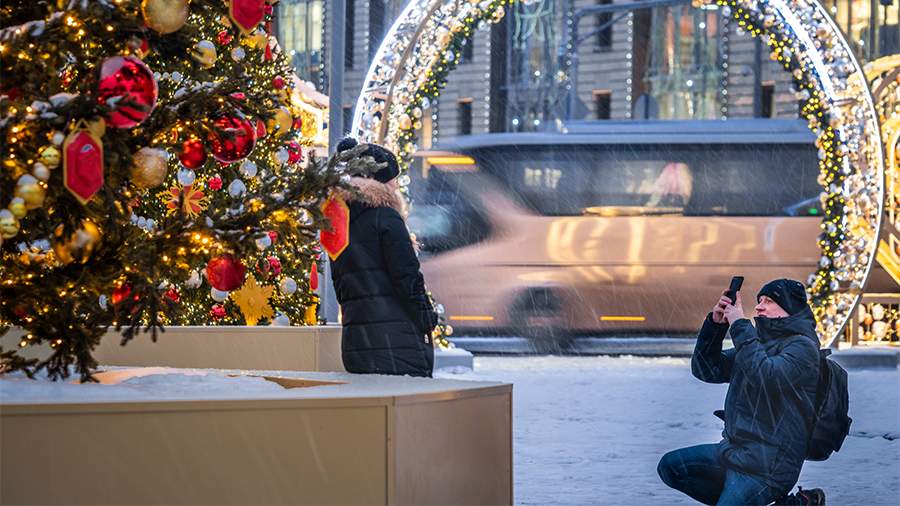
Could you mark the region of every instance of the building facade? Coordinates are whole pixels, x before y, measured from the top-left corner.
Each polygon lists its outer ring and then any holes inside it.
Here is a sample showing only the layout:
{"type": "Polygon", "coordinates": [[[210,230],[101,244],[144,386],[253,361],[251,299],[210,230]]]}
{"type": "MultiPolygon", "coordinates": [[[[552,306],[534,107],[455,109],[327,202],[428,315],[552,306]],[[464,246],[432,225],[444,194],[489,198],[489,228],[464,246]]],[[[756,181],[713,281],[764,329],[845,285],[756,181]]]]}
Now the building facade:
{"type": "MultiPolygon", "coordinates": [[[[793,94],[790,76],[770,59],[765,45],[736,28],[715,6],[695,10],[691,5],[607,12],[585,16],[579,24],[580,41],[577,51],[577,102],[567,107],[566,66],[573,52],[567,50],[565,24],[570,14],[592,6],[625,3],[618,0],[531,0],[514,3],[502,22],[477,31],[466,45],[459,64],[426,119],[420,143],[425,146],[448,137],[489,132],[543,130],[568,117],[576,119],[703,119],[763,117],[789,118],[798,116],[798,103],[793,94]]],[[[327,74],[330,3],[324,0],[281,0],[278,5],[277,33],[300,76],[327,93],[327,74]]],[[[346,130],[364,77],[379,44],[406,2],[399,0],[346,0],[343,105],[346,130]]],[[[899,51],[900,17],[897,0],[825,0],[825,4],[845,34],[862,62],[899,51]]]]}

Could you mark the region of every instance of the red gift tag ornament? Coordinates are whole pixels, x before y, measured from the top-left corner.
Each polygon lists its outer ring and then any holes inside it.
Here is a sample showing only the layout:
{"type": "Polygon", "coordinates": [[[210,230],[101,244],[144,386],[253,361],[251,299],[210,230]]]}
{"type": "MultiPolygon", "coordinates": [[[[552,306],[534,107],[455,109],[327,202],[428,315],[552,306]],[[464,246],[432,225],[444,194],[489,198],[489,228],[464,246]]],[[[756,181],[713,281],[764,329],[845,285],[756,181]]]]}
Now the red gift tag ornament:
{"type": "Polygon", "coordinates": [[[349,218],[350,213],[349,208],[345,202],[341,197],[335,195],[328,198],[322,206],[322,210],[324,215],[329,221],[331,225],[331,230],[320,230],[320,242],[332,261],[337,259],[349,245],[349,218]]]}
{"type": "Polygon", "coordinates": [[[222,291],[231,291],[237,289],[243,284],[246,268],[240,261],[228,253],[210,260],[206,269],[207,278],[211,286],[216,289],[222,291]]]}
{"type": "Polygon", "coordinates": [[[311,290],[317,290],[319,286],[318,278],[318,274],[317,263],[314,261],[312,264],[310,272],[310,286],[311,290]]]}
{"type": "Polygon", "coordinates": [[[63,147],[63,165],[64,185],[82,204],[86,204],[102,187],[104,179],[103,173],[104,167],[102,142],[88,127],[87,122],[82,119],[78,123],[72,133],[65,139],[63,147]]]}
{"type": "Polygon", "coordinates": [[[229,5],[229,16],[246,36],[264,19],[265,13],[265,0],[230,0],[229,5]]]}
{"type": "Polygon", "coordinates": [[[113,109],[107,117],[108,124],[115,128],[131,128],[143,122],[151,113],[156,104],[158,95],[158,87],[151,71],[140,59],[130,56],[116,56],[104,60],[101,67],[98,91],[98,102],[113,109]]]}

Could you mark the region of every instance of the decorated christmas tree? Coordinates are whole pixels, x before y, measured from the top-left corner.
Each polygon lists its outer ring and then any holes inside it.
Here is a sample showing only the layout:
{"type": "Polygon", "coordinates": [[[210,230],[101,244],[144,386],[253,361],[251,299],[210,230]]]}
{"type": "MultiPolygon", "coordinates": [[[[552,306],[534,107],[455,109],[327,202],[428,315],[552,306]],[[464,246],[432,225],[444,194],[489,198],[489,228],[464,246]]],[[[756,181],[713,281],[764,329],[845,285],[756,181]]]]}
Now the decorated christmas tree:
{"type": "Polygon", "coordinates": [[[0,9],[0,138],[4,165],[0,171],[0,333],[14,325],[26,330],[19,347],[49,343],[53,350],[49,360],[25,360],[14,350],[2,350],[2,370],[46,371],[54,379],[68,376],[72,365],[84,380],[97,365],[90,353],[110,326],[122,331],[123,344],[145,330],[155,334],[164,324],[299,324],[315,322],[316,233],[323,220],[319,204],[341,180],[336,159],[325,165],[310,157],[307,146],[321,125],[311,120],[291,71],[270,32],[271,5],[262,0],[57,0],[3,3],[0,9]]]}

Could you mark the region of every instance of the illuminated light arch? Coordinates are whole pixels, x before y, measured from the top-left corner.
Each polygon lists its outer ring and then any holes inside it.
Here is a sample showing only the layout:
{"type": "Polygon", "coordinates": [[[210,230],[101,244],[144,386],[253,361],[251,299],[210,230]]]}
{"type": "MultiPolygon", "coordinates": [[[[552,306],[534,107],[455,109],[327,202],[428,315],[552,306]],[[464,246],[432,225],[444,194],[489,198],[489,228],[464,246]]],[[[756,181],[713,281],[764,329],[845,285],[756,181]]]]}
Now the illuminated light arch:
{"type": "MultiPolygon", "coordinates": [[[[746,32],[762,37],[771,50],[771,56],[793,75],[798,99],[803,103],[802,113],[817,137],[820,165],[821,202],[824,213],[819,245],[821,252],[819,266],[807,281],[823,344],[828,346],[839,336],[855,309],[874,262],[884,205],[884,163],[877,116],[865,76],[838,27],[816,0],[709,0],[696,3],[716,4],[746,32]]],[[[363,82],[350,132],[362,142],[377,142],[399,154],[404,167],[415,150],[415,131],[429,101],[438,96],[446,77],[458,61],[462,42],[476,27],[501,20],[511,0],[410,0],[383,40],[363,82]]]]}

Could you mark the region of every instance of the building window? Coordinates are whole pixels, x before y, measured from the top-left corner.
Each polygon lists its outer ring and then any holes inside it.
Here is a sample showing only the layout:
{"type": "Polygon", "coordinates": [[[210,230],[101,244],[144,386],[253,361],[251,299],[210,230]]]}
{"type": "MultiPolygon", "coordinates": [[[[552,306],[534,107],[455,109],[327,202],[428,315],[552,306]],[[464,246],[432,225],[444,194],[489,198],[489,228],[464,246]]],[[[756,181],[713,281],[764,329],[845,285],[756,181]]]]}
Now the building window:
{"type": "Polygon", "coordinates": [[[900,52],[900,4],[896,0],[875,2],[868,0],[829,0],[824,4],[829,7],[829,11],[846,36],[851,46],[857,54],[864,62],[900,52]]]}
{"type": "Polygon", "coordinates": [[[385,0],[370,0],[369,5],[369,47],[368,56],[370,63],[374,58],[377,51],[385,34],[385,22],[388,14],[386,11],[385,0]]]}
{"type": "Polygon", "coordinates": [[[658,106],[658,119],[715,119],[720,117],[720,87],[724,74],[720,61],[722,38],[719,30],[720,12],[695,9],[686,6],[674,6],[652,10],[649,56],[649,61],[643,76],[643,80],[649,95],[658,106]]]}
{"type": "Polygon", "coordinates": [[[342,130],[342,134],[350,131],[351,124],[353,120],[353,105],[344,105],[342,111],[342,123],[343,121],[342,130]]]}
{"type": "Polygon", "coordinates": [[[611,90],[594,90],[593,92],[594,106],[596,119],[601,120],[606,120],[611,118],[611,90]]]}
{"type": "Polygon", "coordinates": [[[466,99],[461,99],[458,104],[459,114],[459,135],[472,135],[472,101],[471,97],[466,99]]]}
{"type": "Polygon", "coordinates": [[[323,56],[323,0],[283,0],[277,4],[276,27],[276,32],[279,43],[287,55],[291,64],[300,78],[313,83],[319,83],[323,72],[322,60],[323,56]]]}
{"type": "MultiPolygon", "coordinates": [[[[613,40],[612,39],[613,32],[612,25],[613,13],[611,12],[597,14],[597,29],[609,22],[609,26],[597,33],[597,48],[601,51],[608,51],[612,49],[613,40]]],[[[612,0],[597,0],[597,5],[607,5],[612,4],[612,0]]]]}
{"type": "Polygon", "coordinates": [[[345,37],[344,60],[345,69],[352,69],[354,65],[354,56],[355,14],[355,0],[346,0],[345,19],[345,37]]]}
{"type": "Polygon", "coordinates": [[[474,29],[470,34],[465,40],[462,49],[461,53],[460,63],[471,63],[474,58],[474,45],[475,47],[474,38],[474,29]]]}
{"type": "Polygon", "coordinates": [[[775,83],[772,81],[767,81],[762,83],[761,98],[761,117],[766,118],[771,118],[775,116],[775,83]]]}

